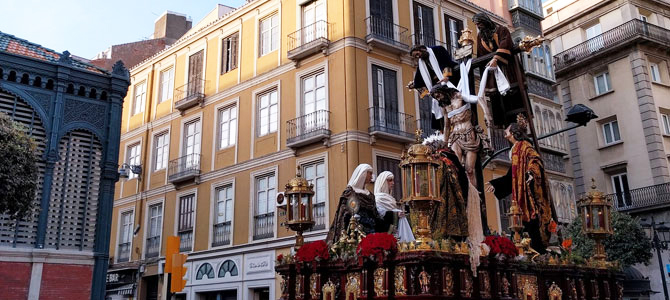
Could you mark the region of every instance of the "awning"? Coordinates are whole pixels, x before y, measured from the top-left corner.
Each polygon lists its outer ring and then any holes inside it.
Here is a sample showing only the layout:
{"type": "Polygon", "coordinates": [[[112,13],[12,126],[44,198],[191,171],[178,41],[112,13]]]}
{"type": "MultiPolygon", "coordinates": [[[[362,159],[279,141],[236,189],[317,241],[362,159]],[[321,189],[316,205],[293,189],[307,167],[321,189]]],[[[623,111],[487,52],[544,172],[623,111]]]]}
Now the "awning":
{"type": "Polygon", "coordinates": [[[132,282],[131,284],[128,284],[120,286],[116,288],[110,289],[106,291],[107,294],[126,295],[133,295],[135,286],[132,282]]]}

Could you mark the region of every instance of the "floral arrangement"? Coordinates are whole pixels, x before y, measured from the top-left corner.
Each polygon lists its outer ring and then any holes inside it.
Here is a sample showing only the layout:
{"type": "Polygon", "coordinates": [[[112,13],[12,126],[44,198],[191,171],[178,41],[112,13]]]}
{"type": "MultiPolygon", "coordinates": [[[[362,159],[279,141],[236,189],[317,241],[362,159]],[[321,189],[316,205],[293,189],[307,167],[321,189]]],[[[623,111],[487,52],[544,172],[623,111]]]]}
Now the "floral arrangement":
{"type": "Polygon", "coordinates": [[[326,260],[330,257],[327,244],[324,240],[320,240],[314,242],[308,243],[299,248],[295,256],[295,260],[298,262],[308,262],[308,263],[317,261],[326,260]]]}
{"type": "Polygon", "coordinates": [[[505,237],[501,236],[487,236],[484,241],[484,245],[485,244],[489,247],[490,251],[489,253],[494,256],[500,254],[502,254],[508,257],[513,257],[517,256],[518,252],[517,248],[511,240],[505,237]]]}
{"type": "Polygon", "coordinates": [[[362,264],[363,258],[368,257],[377,259],[381,263],[385,256],[396,253],[398,249],[397,239],[393,235],[386,233],[372,233],[363,238],[357,247],[356,252],[359,258],[359,264],[362,264]]]}

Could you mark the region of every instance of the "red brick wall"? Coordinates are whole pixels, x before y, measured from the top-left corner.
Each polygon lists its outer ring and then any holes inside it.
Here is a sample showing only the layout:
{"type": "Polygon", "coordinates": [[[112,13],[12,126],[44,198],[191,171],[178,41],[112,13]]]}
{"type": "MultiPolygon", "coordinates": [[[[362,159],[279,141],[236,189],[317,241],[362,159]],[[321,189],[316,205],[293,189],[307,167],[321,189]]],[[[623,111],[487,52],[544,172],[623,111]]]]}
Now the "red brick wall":
{"type": "Polygon", "coordinates": [[[30,263],[0,262],[0,298],[5,299],[27,299],[28,297],[29,287],[32,267],[30,263]]]}
{"type": "Polygon", "coordinates": [[[44,264],[43,269],[40,291],[40,299],[69,300],[90,299],[93,265],[76,265],[54,264],[44,264]]]}
{"type": "Polygon", "coordinates": [[[126,68],[130,68],[138,64],[153,55],[166,48],[167,43],[165,39],[151,39],[153,40],[148,40],[123,44],[112,46],[112,50],[111,59],[105,59],[91,60],[90,63],[102,68],[109,70],[111,70],[113,65],[119,60],[122,60],[126,68]]]}

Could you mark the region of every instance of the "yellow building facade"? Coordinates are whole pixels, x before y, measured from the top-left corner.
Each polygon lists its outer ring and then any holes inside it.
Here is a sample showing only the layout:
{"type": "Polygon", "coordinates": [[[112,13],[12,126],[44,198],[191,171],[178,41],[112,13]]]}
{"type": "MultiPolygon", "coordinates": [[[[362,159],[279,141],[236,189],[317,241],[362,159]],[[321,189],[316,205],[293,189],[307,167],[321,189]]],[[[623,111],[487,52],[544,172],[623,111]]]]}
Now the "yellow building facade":
{"type": "MultiPolygon", "coordinates": [[[[294,233],[284,228],[276,207],[276,195],[298,170],[315,185],[315,229],[304,234],[307,241],[324,239],[341,193],[355,167],[361,163],[371,164],[376,174],[386,170],[396,172],[402,150],[414,140],[415,129],[430,127],[430,114],[415,92],[404,87],[414,78],[415,67],[407,52],[414,43],[442,44],[452,51],[458,37],[457,32],[466,27],[475,32],[472,15],[483,10],[482,5],[494,11],[501,9],[467,1],[396,0],[314,0],[256,0],[230,12],[219,7],[172,46],[131,69],[131,87],[124,102],[119,165],[141,166],[141,171],[116,185],[110,251],[110,272],[125,268],[138,268],[139,279],[132,294],[139,299],[165,299],[167,291],[163,267],[167,236],[180,235],[182,251],[188,254],[188,284],[178,297],[183,299],[276,299],[280,294],[280,283],[274,272],[275,255],[288,252],[294,241],[294,233]]],[[[491,230],[500,231],[498,201],[490,195],[487,199],[487,215],[491,230]]],[[[498,168],[484,172],[485,180],[505,173],[506,169],[498,168]]],[[[496,22],[507,24],[503,17],[494,16],[496,22]]]]}

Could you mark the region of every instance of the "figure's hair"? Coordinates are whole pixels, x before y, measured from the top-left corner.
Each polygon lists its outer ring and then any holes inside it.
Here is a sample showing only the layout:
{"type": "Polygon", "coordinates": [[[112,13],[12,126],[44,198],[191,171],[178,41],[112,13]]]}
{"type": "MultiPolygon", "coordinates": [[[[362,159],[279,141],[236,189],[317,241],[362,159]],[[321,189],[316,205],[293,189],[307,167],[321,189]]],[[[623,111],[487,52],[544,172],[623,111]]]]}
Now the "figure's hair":
{"type": "Polygon", "coordinates": [[[415,51],[422,51],[422,52],[427,50],[427,47],[424,45],[414,45],[410,50],[409,52],[410,54],[415,51]]]}
{"type": "Polygon", "coordinates": [[[478,13],[474,15],[472,20],[475,24],[480,23],[484,24],[485,29],[484,30],[480,30],[480,36],[488,43],[489,41],[490,43],[496,28],[496,25],[490,18],[487,13],[481,12],[483,13],[478,13]]]}
{"type": "Polygon", "coordinates": [[[530,139],[526,133],[526,127],[517,123],[511,123],[508,128],[513,137],[518,141],[523,141],[521,140],[530,141],[530,139]]]}
{"type": "Polygon", "coordinates": [[[446,86],[447,85],[438,84],[433,87],[430,92],[431,95],[434,99],[437,93],[441,94],[445,97],[439,101],[440,106],[444,107],[449,105],[451,104],[451,100],[455,97],[456,94],[460,92],[459,90],[446,86]]]}

